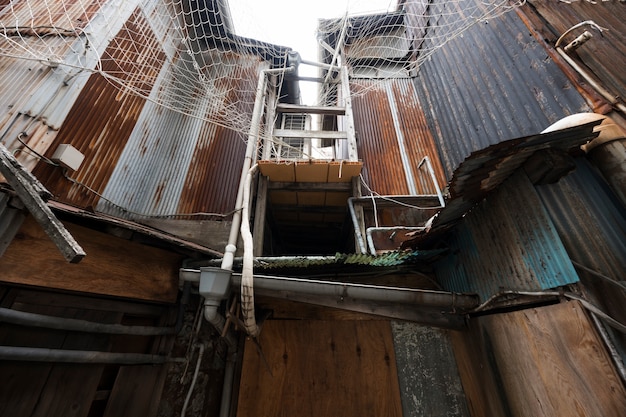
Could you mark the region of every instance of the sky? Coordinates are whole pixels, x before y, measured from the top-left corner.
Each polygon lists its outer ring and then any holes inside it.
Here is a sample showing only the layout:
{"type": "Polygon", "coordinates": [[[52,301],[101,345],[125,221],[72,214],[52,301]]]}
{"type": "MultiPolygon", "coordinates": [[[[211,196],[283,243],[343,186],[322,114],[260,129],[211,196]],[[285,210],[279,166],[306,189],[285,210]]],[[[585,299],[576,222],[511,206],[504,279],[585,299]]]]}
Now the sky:
{"type": "MultiPolygon", "coordinates": [[[[303,60],[317,61],[317,46],[315,32],[317,27],[318,19],[339,18],[344,16],[346,12],[350,15],[377,13],[395,9],[396,0],[228,0],[236,33],[239,35],[291,48],[299,53],[303,60]]],[[[300,68],[300,75],[316,75],[316,69],[303,64],[300,68]]],[[[305,101],[312,100],[311,93],[303,89],[302,93],[305,101]]]]}

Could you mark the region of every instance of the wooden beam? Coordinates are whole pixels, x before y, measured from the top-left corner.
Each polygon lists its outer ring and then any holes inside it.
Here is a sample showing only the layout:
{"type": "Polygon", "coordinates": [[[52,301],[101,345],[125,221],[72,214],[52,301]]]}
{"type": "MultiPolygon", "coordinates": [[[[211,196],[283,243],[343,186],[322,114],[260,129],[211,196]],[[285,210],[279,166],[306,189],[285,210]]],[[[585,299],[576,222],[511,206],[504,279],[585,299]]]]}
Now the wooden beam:
{"type": "Polygon", "coordinates": [[[346,132],[342,131],[323,131],[303,130],[281,129],[277,129],[273,131],[273,136],[277,137],[288,138],[306,138],[329,139],[345,139],[348,137],[346,132]]]}
{"type": "Polygon", "coordinates": [[[356,138],[356,133],[353,116],[348,74],[346,66],[343,66],[340,71],[342,92],[346,110],[345,118],[345,129],[347,134],[348,144],[348,160],[354,162],[358,161],[358,156],[356,138]]]}
{"type": "Polygon", "coordinates": [[[351,182],[319,183],[315,183],[307,182],[309,183],[289,182],[269,182],[268,187],[269,190],[298,191],[351,191],[351,182]]]}
{"type": "Polygon", "coordinates": [[[346,111],[345,107],[333,106],[307,106],[291,104],[281,103],[277,105],[277,110],[282,113],[302,113],[311,114],[334,115],[344,115],[346,111]]]}
{"type": "Polygon", "coordinates": [[[63,255],[68,262],[73,263],[77,263],[81,261],[86,254],[82,248],[53,213],[45,201],[52,196],[35,177],[22,166],[8,150],[4,145],[0,144],[0,171],[6,180],[13,189],[29,211],[41,226],[63,255]]]}
{"type": "Polygon", "coordinates": [[[259,175],[257,190],[256,206],[255,211],[253,235],[254,243],[254,247],[253,245],[254,256],[261,256],[263,252],[264,235],[267,204],[268,182],[267,176],[259,175]]]}

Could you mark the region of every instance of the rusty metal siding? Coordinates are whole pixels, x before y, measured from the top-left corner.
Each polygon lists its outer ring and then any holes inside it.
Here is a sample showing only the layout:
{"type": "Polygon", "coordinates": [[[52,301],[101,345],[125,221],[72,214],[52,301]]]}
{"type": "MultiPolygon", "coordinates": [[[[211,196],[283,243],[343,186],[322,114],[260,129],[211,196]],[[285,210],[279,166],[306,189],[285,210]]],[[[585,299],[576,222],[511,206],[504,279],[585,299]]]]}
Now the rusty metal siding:
{"type": "Polygon", "coordinates": [[[436,194],[436,189],[425,166],[418,167],[423,157],[428,156],[432,164],[440,187],[445,186],[445,178],[434,141],[426,123],[426,119],[414,88],[409,79],[372,80],[359,79],[352,79],[350,85],[353,96],[353,109],[359,156],[364,162],[363,175],[365,180],[373,190],[383,195],[436,194]]]}
{"type": "MultiPolygon", "coordinates": [[[[38,34],[47,33],[57,34],[61,31],[69,30],[69,33],[76,29],[83,29],[100,9],[103,2],[90,0],[36,1],[15,1],[9,6],[0,11],[0,25],[7,28],[12,28],[36,27],[38,34]]],[[[9,2],[0,2],[0,7],[9,2]]]]}
{"type": "Polygon", "coordinates": [[[494,194],[465,216],[463,221],[452,235],[449,243],[450,255],[436,264],[437,279],[444,288],[453,291],[478,293],[483,300],[503,290],[541,290],[578,282],[578,276],[553,223],[535,189],[523,172],[519,170],[494,194]]]}
{"type": "MultiPolygon", "coordinates": [[[[53,193],[59,201],[80,207],[94,207],[99,197],[95,193],[102,192],[143,107],[145,99],[138,96],[122,92],[99,74],[92,74],[86,83],[60,129],[54,142],[47,151],[46,156],[50,157],[59,144],[66,143],[72,145],[85,155],[85,159],[80,169],[70,175],[85,186],[73,183],[64,178],[62,173],[59,169],[40,162],[33,172],[53,193]]],[[[149,30],[139,33],[132,31],[134,24],[128,23],[103,54],[102,67],[105,72],[119,72],[119,76],[124,82],[131,83],[134,88],[145,90],[151,88],[145,79],[135,77],[126,73],[119,66],[126,62],[144,62],[149,66],[155,58],[151,56],[144,57],[150,50],[158,47],[156,40],[149,30]],[[128,51],[117,48],[117,45],[127,42],[129,36],[137,36],[136,41],[147,46],[142,50],[133,49],[128,51]]],[[[141,17],[137,11],[133,20],[141,22],[141,17]]]]}
{"type": "MultiPolygon", "coordinates": [[[[473,151],[509,139],[538,133],[559,119],[570,114],[590,110],[581,95],[547,54],[543,47],[531,36],[523,23],[515,13],[509,12],[500,17],[473,26],[444,45],[420,66],[418,76],[415,80],[420,99],[425,108],[430,128],[440,149],[448,178],[459,164],[473,151]]],[[[431,15],[437,16],[445,2],[434,2],[431,6],[431,15]]],[[[437,27],[431,27],[428,39],[437,33],[437,27]]],[[[434,45],[424,45],[428,48],[434,45]]]]}
{"type": "Polygon", "coordinates": [[[587,27],[575,32],[574,37],[586,29],[593,33],[593,38],[577,50],[572,56],[581,61],[616,97],[621,97],[623,101],[626,96],[626,49],[626,22],[624,18],[626,11],[623,2],[607,1],[598,2],[595,4],[585,1],[567,3],[559,2],[531,1],[528,6],[529,9],[537,11],[547,23],[542,29],[544,34],[551,29],[552,34],[547,41],[553,45],[560,35],[573,26],[583,21],[592,20],[605,29],[602,33],[587,27]]]}
{"type": "MultiPolygon", "coordinates": [[[[215,99],[208,97],[197,97],[195,116],[182,114],[149,102],[144,108],[103,193],[106,199],[99,202],[98,209],[113,214],[135,217],[139,215],[154,216],[182,216],[187,214],[210,213],[227,213],[234,209],[236,196],[245,148],[246,133],[227,129],[218,123],[205,120],[216,108],[215,99]],[[113,201],[118,207],[111,205],[109,201],[113,201]]],[[[264,64],[257,59],[246,56],[240,56],[236,65],[231,65],[232,75],[214,83],[215,96],[231,102],[238,98],[240,115],[251,115],[257,77],[264,64]],[[228,94],[239,94],[237,98],[228,94]]],[[[183,68],[185,60],[179,60],[177,69],[163,69],[163,77],[173,77],[188,69],[183,68]]],[[[161,83],[154,87],[155,94],[171,94],[171,91],[161,91],[161,83]]]]}

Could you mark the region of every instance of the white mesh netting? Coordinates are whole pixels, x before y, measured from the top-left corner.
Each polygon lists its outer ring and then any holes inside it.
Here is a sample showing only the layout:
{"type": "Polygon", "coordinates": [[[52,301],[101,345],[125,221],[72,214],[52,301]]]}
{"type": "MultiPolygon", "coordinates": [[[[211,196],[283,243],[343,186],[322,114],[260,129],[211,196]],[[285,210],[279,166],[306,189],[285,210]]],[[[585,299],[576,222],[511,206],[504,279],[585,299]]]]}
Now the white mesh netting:
{"type": "MultiPolygon", "coordinates": [[[[286,55],[289,48],[299,52],[306,60],[342,64],[338,48],[350,62],[355,76],[384,79],[393,76],[411,76],[425,59],[471,26],[504,13],[521,4],[504,0],[402,1],[317,1],[295,6],[293,1],[195,0],[0,0],[0,56],[8,59],[34,61],[61,75],[68,84],[94,73],[102,75],[123,94],[136,94],[167,108],[244,132],[249,130],[249,110],[253,105],[257,72],[265,66],[281,67],[287,64],[286,55]],[[319,21],[319,33],[314,33],[319,21]]],[[[325,97],[304,94],[310,105],[325,101],[325,97]]]]}

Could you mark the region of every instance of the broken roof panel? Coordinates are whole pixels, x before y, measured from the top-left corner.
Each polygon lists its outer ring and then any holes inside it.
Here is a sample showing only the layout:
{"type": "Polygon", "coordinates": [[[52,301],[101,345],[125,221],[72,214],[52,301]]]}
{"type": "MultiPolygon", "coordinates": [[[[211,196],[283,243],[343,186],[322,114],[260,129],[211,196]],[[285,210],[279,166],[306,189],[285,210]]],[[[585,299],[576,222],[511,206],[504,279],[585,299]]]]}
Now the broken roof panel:
{"type": "Polygon", "coordinates": [[[429,228],[402,244],[403,248],[426,247],[431,242],[450,229],[471,209],[505,181],[512,173],[523,165],[534,152],[550,149],[559,149],[566,152],[577,150],[579,146],[598,136],[592,130],[601,121],[597,121],[571,128],[514,139],[489,146],[485,149],[473,152],[456,170],[449,185],[450,198],[446,206],[436,214],[429,228]]]}

